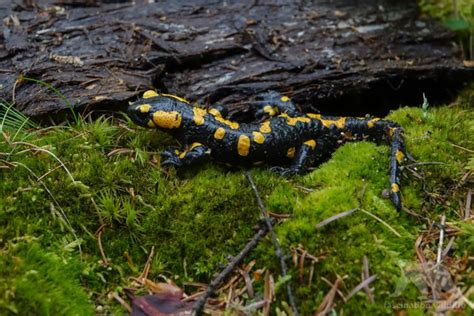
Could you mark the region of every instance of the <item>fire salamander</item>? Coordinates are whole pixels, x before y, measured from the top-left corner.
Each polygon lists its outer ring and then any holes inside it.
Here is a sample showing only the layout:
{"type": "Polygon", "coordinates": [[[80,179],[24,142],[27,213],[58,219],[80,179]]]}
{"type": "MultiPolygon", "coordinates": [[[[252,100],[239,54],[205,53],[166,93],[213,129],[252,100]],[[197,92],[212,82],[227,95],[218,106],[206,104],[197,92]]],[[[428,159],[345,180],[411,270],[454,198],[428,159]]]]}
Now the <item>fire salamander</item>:
{"type": "Polygon", "coordinates": [[[376,142],[387,142],[391,144],[390,174],[390,197],[398,211],[401,207],[401,198],[399,178],[399,166],[405,156],[404,142],[402,136],[402,129],[396,122],[374,118],[335,117],[309,113],[304,114],[299,112],[289,98],[273,91],[258,95],[255,101],[251,103],[250,110],[259,121],[254,123],[240,123],[227,119],[228,110],[223,106],[217,106],[206,109],[194,106],[184,99],[171,94],[159,94],[153,91],[146,91],[143,98],[129,105],[128,112],[132,120],[139,125],[151,128],[157,128],[168,132],[186,147],[181,150],[170,148],[162,153],[162,165],[171,165],[177,167],[185,166],[205,161],[212,157],[217,161],[233,164],[256,165],[266,163],[272,165],[271,169],[285,176],[291,176],[305,171],[309,167],[323,162],[342,143],[347,140],[368,140],[376,142]]]}

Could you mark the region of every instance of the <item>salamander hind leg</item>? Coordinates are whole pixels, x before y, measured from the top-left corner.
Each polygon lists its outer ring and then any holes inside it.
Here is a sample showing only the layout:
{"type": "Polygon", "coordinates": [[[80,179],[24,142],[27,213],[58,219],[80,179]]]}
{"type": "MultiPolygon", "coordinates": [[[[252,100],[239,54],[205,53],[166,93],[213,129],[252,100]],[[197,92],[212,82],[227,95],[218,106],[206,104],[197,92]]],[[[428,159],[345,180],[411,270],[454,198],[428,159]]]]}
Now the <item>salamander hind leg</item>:
{"type": "Polygon", "coordinates": [[[402,208],[400,184],[400,164],[404,161],[406,156],[403,135],[403,131],[400,125],[395,122],[388,120],[384,120],[376,118],[369,119],[349,118],[346,122],[345,130],[354,136],[354,140],[364,139],[366,136],[370,140],[379,143],[389,143],[391,147],[390,164],[390,198],[398,212],[402,208]]]}
{"type": "Polygon", "coordinates": [[[210,150],[205,146],[199,143],[193,143],[190,148],[186,150],[181,152],[175,149],[168,149],[164,151],[161,155],[162,159],[161,164],[163,166],[173,166],[177,168],[184,166],[195,165],[209,160],[210,156],[210,150]]]}
{"type": "Polygon", "coordinates": [[[406,153],[405,152],[404,143],[402,135],[402,131],[401,127],[392,127],[389,131],[391,139],[391,146],[390,169],[390,197],[397,211],[400,211],[402,207],[400,185],[400,165],[405,158],[406,153]]]}
{"type": "Polygon", "coordinates": [[[390,161],[390,198],[394,205],[397,211],[400,211],[402,207],[400,181],[400,165],[405,159],[406,154],[403,136],[403,131],[401,126],[395,122],[387,120],[370,119],[372,120],[362,120],[363,124],[367,126],[367,131],[366,133],[370,139],[376,142],[381,142],[385,141],[389,143],[391,148],[390,161]]]}

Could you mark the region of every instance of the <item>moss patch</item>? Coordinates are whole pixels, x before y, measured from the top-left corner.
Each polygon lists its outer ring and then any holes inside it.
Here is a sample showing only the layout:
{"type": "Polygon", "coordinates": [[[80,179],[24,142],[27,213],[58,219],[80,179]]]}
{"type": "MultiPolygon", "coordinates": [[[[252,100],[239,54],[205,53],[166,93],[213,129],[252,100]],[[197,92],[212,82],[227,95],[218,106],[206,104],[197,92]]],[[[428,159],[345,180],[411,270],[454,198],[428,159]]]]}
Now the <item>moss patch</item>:
{"type": "MultiPolygon", "coordinates": [[[[227,254],[236,254],[251,237],[260,214],[253,194],[241,170],[232,170],[211,164],[185,171],[164,170],[159,167],[159,151],[175,142],[164,134],[137,128],[129,122],[101,119],[93,123],[67,127],[27,131],[5,130],[6,138],[0,140],[1,165],[0,198],[0,292],[5,293],[0,299],[0,313],[28,314],[32,310],[47,314],[92,314],[94,310],[122,314],[124,310],[108,294],[115,291],[120,293],[142,269],[151,248],[156,247],[149,278],[156,280],[164,276],[172,279],[181,286],[190,281],[209,282],[219,262],[225,262],[227,254]],[[104,251],[110,264],[104,265],[99,251],[97,231],[100,227],[104,251]],[[37,293],[38,288],[47,289],[47,295],[37,293]],[[53,154],[65,164],[63,169],[53,154]]],[[[398,303],[415,303],[420,301],[420,291],[406,275],[407,267],[417,262],[414,241],[427,226],[425,222],[405,213],[397,213],[389,200],[383,198],[382,193],[388,186],[388,147],[365,142],[342,145],[329,161],[308,174],[287,180],[263,169],[252,169],[253,177],[269,210],[294,216],[278,225],[276,231],[285,251],[300,244],[311,254],[327,253],[326,259],[316,265],[312,285],[306,285],[310,267],[303,268],[305,282],[299,285],[299,269],[290,270],[298,302],[303,314],[314,313],[330,288],[320,277],[334,281],[337,275],[344,277],[344,292],[359,284],[363,255],[368,256],[371,274],[378,274],[373,284],[376,303],[371,305],[362,291],[345,304],[339,303],[335,310],[352,314],[369,313],[392,314],[398,303]],[[320,228],[315,226],[324,219],[358,206],[360,200],[363,209],[320,228]]],[[[408,150],[419,162],[440,162],[444,164],[419,166],[425,173],[424,182],[407,172],[402,180],[403,204],[414,212],[437,221],[442,213],[446,213],[449,223],[462,231],[454,244],[453,260],[472,253],[472,224],[460,218],[459,203],[464,201],[467,187],[459,182],[472,155],[472,139],[474,116],[471,107],[473,101],[471,88],[453,105],[425,110],[414,108],[401,108],[388,117],[404,126],[408,150]]],[[[265,238],[253,254],[257,268],[265,267],[278,274],[278,266],[270,240],[265,238]]],[[[277,306],[283,309],[284,287],[279,287],[277,306]]],[[[262,280],[255,283],[257,292],[263,288],[262,280]]],[[[473,284],[465,277],[465,285],[473,284]]]]}
{"type": "Polygon", "coordinates": [[[22,236],[24,237],[10,242],[0,252],[0,292],[2,296],[0,300],[0,314],[41,315],[93,315],[94,307],[88,296],[86,288],[81,287],[80,278],[81,265],[78,261],[76,256],[70,255],[61,248],[54,251],[45,251],[35,237],[22,236]]]}

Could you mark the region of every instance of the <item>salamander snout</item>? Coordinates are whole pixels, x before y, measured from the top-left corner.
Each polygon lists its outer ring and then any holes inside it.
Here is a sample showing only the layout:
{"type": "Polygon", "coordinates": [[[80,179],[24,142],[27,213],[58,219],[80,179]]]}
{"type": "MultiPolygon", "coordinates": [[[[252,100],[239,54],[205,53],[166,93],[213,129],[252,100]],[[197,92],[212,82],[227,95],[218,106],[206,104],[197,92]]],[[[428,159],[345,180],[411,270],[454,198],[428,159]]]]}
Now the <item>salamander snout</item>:
{"type": "Polygon", "coordinates": [[[132,121],[141,126],[146,127],[150,127],[150,119],[151,121],[153,116],[151,112],[151,108],[150,104],[143,104],[131,103],[127,111],[132,121]]]}

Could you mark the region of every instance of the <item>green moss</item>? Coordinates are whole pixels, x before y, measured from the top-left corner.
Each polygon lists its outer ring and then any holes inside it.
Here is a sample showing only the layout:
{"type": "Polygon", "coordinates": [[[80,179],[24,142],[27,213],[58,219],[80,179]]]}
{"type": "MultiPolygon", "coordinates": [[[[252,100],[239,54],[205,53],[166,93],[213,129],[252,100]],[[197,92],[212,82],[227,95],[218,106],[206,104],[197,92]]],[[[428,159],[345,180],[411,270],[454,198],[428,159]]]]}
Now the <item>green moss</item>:
{"type": "Polygon", "coordinates": [[[5,315],[11,314],[28,315],[93,315],[94,308],[90,301],[86,291],[80,284],[80,265],[76,257],[67,255],[65,251],[55,252],[45,251],[33,237],[25,236],[14,243],[10,243],[0,251],[0,294],[0,314],[5,315]],[[64,256],[60,258],[59,253],[64,256]]]}
{"type": "MultiPolygon", "coordinates": [[[[208,282],[220,262],[224,263],[228,254],[236,254],[254,233],[253,229],[260,215],[253,193],[242,171],[210,164],[183,171],[165,170],[159,167],[159,152],[175,142],[164,134],[137,128],[129,123],[117,124],[108,118],[89,124],[36,131],[29,141],[59,156],[74,179],[74,183],[52,155],[21,144],[14,145],[0,138],[1,165],[0,198],[0,276],[1,308],[11,313],[28,314],[35,310],[45,314],[87,314],[93,312],[92,305],[101,306],[104,312],[119,314],[124,313],[119,304],[106,295],[130,285],[130,278],[139,275],[153,246],[156,254],[152,262],[149,278],[170,277],[181,286],[188,281],[208,282]],[[96,231],[103,225],[101,241],[110,266],[102,266],[96,231]],[[34,293],[38,287],[47,289],[41,295],[34,293]]],[[[366,142],[343,145],[329,161],[308,174],[287,180],[263,169],[251,170],[266,207],[272,212],[293,215],[277,226],[276,231],[285,251],[300,244],[313,254],[327,253],[327,258],[315,265],[315,275],[311,286],[298,286],[299,272],[297,268],[290,268],[291,278],[303,314],[313,313],[330,288],[320,277],[334,281],[337,275],[345,276],[343,292],[347,292],[359,283],[363,256],[369,257],[370,271],[378,276],[373,285],[377,304],[370,304],[363,292],[335,308],[349,314],[392,314],[394,303],[420,303],[420,292],[406,274],[406,269],[417,262],[413,244],[426,224],[405,213],[396,213],[392,204],[381,194],[388,186],[389,147],[366,142]],[[360,205],[366,212],[360,210],[320,228],[315,225],[330,217],[360,205]]],[[[404,126],[408,151],[420,162],[440,162],[444,164],[420,166],[425,172],[425,184],[407,171],[402,181],[404,206],[435,221],[442,212],[463,231],[454,245],[456,259],[473,252],[471,225],[461,224],[457,214],[459,202],[465,200],[465,187],[457,186],[472,155],[463,148],[472,149],[473,122],[472,89],[468,89],[456,105],[427,109],[401,108],[389,116],[404,126]],[[427,200],[423,185],[432,197],[427,200]]],[[[264,238],[252,256],[259,268],[265,267],[277,275],[279,268],[270,239],[264,238]]],[[[281,285],[277,293],[280,300],[274,305],[284,309],[285,291],[281,285]]],[[[263,281],[257,281],[254,288],[262,290],[263,281]]],[[[19,131],[19,139],[30,133],[19,131]]],[[[308,278],[309,270],[305,266],[304,277],[308,278]]],[[[6,130],[7,137],[17,133],[6,130]]]]}

